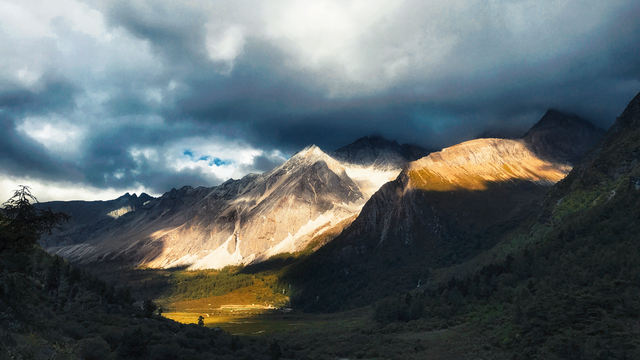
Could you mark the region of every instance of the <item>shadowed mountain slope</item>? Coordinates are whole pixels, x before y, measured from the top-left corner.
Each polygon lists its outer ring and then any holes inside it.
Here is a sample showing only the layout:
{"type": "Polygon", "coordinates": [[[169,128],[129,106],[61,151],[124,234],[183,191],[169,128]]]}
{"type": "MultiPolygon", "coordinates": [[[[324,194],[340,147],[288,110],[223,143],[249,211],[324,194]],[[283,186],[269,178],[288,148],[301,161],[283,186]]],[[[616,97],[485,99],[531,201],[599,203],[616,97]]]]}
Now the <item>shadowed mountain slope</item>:
{"type": "MultiPolygon", "coordinates": [[[[532,296],[513,300],[521,311],[507,313],[514,327],[522,335],[511,345],[526,358],[640,358],[640,330],[638,326],[640,315],[640,265],[637,260],[640,256],[640,92],[629,104],[600,141],[584,157],[567,177],[551,189],[536,223],[520,232],[534,234],[538,228],[545,229],[545,237],[528,236],[531,245],[514,254],[514,262],[526,264],[530,277],[514,275],[512,289],[526,282],[532,296]]],[[[519,273],[519,268],[505,269],[503,278],[519,273]]]]}
{"type": "MultiPolygon", "coordinates": [[[[356,220],[335,239],[304,262],[294,267],[284,279],[298,287],[292,302],[309,310],[331,311],[348,307],[361,306],[398,291],[406,291],[429,277],[429,269],[452,265],[466,260],[483,250],[491,247],[538,209],[549,186],[566,176],[572,167],[561,161],[551,161],[537,155],[524,140],[490,139],[477,139],[444,149],[407,165],[395,181],[386,184],[369,200],[356,220]]],[[[558,128],[558,132],[575,130],[558,128]]]]}
{"type": "Polygon", "coordinates": [[[588,152],[567,178],[555,187],[546,203],[547,207],[554,206],[554,199],[556,203],[556,207],[562,204],[557,204],[563,197],[572,192],[583,190],[592,190],[601,189],[606,184],[612,182],[618,182],[628,178],[630,182],[629,186],[640,186],[638,180],[638,165],[640,161],[640,94],[638,94],[629,104],[613,125],[595,147],[588,152]]]}

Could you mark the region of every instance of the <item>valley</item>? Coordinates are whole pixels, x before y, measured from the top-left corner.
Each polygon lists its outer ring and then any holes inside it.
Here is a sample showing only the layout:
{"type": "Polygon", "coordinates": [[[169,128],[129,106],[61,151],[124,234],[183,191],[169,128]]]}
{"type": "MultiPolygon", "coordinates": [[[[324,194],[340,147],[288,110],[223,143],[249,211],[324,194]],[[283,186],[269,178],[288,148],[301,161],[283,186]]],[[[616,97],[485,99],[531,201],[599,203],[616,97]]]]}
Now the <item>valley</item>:
{"type": "MultiPolygon", "coordinates": [[[[474,139],[409,161],[390,141],[365,137],[332,156],[311,145],[271,172],[229,181],[215,188],[176,188],[160,197],[127,195],[109,202],[44,203],[37,206],[80,215],[61,230],[46,236],[49,254],[40,253],[35,274],[48,283],[53,270],[68,255],[64,279],[42,295],[54,310],[71,317],[64,307],[75,309],[89,303],[97,311],[132,313],[146,326],[190,326],[199,331],[225,334],[225,342],[208,345],[209,352],[221,351],[233,358],[254,352],[258,357],[320,359],[351,358],[378,359],[429,359],[632,358],[640,355],[639,237],[640,201],[640,93],[606,133],[575,117],[549,111],[522,139],[474,139]],[[83,296],[73,294],[78,278],[74,271],[85,273],[83,296]],[[395,178],[383,184],[373,173],[386,177],[393,173],[395,178]],[[564,145],[554,152],[553,143],[561,137],[564,145]]],[[[118,355],[129,351],[123,336],[104,349],[118,355]]],[[[176,351],[189,351],[188,343],[176,343],[176,351]]],[[[96,324],[93,334],[107,333],[96,324]]]]}
{"type": "Polygon", "coordinates": [[[0,360],[640,360],[640,0],[533,1],[189,0],[0,0],[0,360]]]}

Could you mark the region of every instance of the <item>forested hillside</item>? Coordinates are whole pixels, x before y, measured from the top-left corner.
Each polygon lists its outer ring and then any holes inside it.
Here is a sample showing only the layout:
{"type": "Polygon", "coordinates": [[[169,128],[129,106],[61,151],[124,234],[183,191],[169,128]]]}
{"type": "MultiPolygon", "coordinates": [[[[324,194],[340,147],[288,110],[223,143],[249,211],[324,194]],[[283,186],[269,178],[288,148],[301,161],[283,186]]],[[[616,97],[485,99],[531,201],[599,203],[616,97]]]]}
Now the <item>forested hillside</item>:
{"type": "Polygon", "coordinates": [[[514,358],[614,359],[638,359],[640,353],[640,239],[640,93],[634,99],[601,141],[586,156],[570,175],[551,190],[543,206],[543,210],[493,251],[492,261],[485,261],[462,277],[455,277],[428,290],[409,293],[400,298],[386,300],[377,304],[376,319],[381,323],[427,319],[434,327],[469,321],[490,332],[495,344],[512,351],[514,358]]]}
{"type": "Polygon", "coordinates": [[[65,220],[65,215],[35,208],[31,204],[32,197],[28,188],[22,188],[10,202],[5,203],[0,213],[0,236],[2,247],[0,256],[0,359],[235,359],[271,359],[273,354],[283,354],[278,344],[267,344],[265,339],[245,342],[221,330],[195,325],[181,324],[157,315],[159,310],[151,300],[135,302],[127,288],[113,286],[84,271],[72,266],[61,257],[49,255],[36,244],[39,235],[65,220]]]}

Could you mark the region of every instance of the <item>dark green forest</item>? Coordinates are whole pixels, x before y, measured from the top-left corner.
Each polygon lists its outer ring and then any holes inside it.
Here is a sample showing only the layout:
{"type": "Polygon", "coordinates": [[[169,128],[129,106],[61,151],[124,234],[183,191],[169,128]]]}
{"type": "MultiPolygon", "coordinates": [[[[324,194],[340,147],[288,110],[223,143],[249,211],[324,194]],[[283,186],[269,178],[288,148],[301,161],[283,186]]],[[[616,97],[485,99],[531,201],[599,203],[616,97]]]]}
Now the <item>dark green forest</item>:
{"type": "Polygon", "coordinates": [[[285,354],[277,343],[267,343],[267,339],[251,339],[243,341],[219,329],[177,323],[158,315],[155,304],[149,300],[135,302],[128,288],[114,286],[85,271],[71,265],[62,258],[48,254],[37,243],[40,235],[50,230],[68,218],[63,214],[33,208],[34,198],[27,187],[22,187],[14,197],[4,204],[0,213],[0,237],[2,244],[0,255],[0,359],[223,359],[273,359],[285,354]]]}

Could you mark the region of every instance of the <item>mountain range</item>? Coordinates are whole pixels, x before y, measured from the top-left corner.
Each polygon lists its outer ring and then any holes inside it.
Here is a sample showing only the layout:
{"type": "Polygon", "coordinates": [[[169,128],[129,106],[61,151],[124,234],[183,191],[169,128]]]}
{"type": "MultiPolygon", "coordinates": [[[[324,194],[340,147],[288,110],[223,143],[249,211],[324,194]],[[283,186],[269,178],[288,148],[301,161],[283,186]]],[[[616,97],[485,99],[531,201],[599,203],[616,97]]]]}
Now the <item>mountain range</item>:
{"type": "Polygon", "coordinates": [[[116,200],[89,202],[79,201],[46,203],[41,205],[65,212],[73,217],[67,227],[48,238],[49,250],[79,263],[109,260],[161,268],[187,266],[191,269],[214,268],[262,261],[277,253],[301,251],[310,245],[320,246],[312,240],[328,233],[338,233],[355,218],[365,203],[380,186],[396,177],[407,162],[429,152],[416,146],[404,145],[378,137],[365,137],[328,155],[316,146],[312,145],[300,151],[283,164],[266,173],[248,175],[238,180],[230,180],[218,186],[173,189],[157,199],[145,194],[139,196],[126,194],[116,200]]]}
{"type": "MultiPolygon", "coordinates": [[[[640,264],[640,101],[638,93],[606,133],[578,117],[551,110],[522,137],[473,139],[438,151],[428,151],[369,136],[330,153],[310,145],[270,172],[251,175],[213,187],[174,189],[160,197],[126,195],[107,202],[52,202],[38,205],[73,215],[66,227],[48,237],[50,251],[67,255],[103,276],[115,269],[120,284],[156,289],[152,298],[183,309],[208,312],[216,300],[251,304],[275,293],[296,310],[292,313],[269,315],[263,319],[332,319],[328,327],[270,335],[278,339],[268,348],[272,358],[283,358],[280,346],[287,346],[285,358],[404,358],[619,359],[640,357],[640,290],[640,264]],[[246,266],[194,272],[166,268],[177,264],[194,269],[215,267],[234,263],[246,266]],[[334,315],[301,314],[300,309],[311,312],[341,312],[334,315]],[[159,268],[148,271],[133,270],[130,265],[159,268]]],[[[28,258],[8,254],[2,258],[5,268],[20,266],[25,276],[13,276],[6,269],[3,300],[38,316],[38,324],[50,324],[83,346],[100,343],[103,354],[128,354],[131,338],[143,343],[153,339],[154,351],[177,338],[178,327],[163,329],[155,325],[168,320],[153,315],[150,299],[144,302],[143,311],[132,306],[129,288],[109,286],[95,277],[41,251],[28,258]],[[31,295],[8,290],[31,275],[26,286],[31,295]],[[127,322],[139,332],[113,335],[114,331],[127,322]],[[104,321],[115,311],[122,318],[116,323],[104,321]]],[[[238,350],[238,338],[228,344],[227,354],[238,350]]],[[[249,340],[249,351],[260,354],[256,341],[249,340]]],[[[189,351],[200,345],[181,341],[180,346],[189,351]]],[[[13,310],[5,306],[2,311],[5,320],[13,310]]],[[[226,348],[216,341],[209,351],[226,348]]],[[[32,324],[22,316],[16,324],[32,324]]]]}
{"type": "Polygon", "coordinates": [[[571,169],[573,162],[601,136],[604,131],[575,116],[550,111],[521,139],[476,139],[435,152],[374,136],[363,138],[327,154],[313,144],[295,154],[283,164],[263,174],[250,174],[238,180],[230,180],[218,186],[174,189],[157,198],[144,194],[139,196],[126,194],[115,200],[90,202],[78,201],[45,203],[41,205],[73,216],[67,227],[47,238],[48,250],[77,263],[111,261],[155,268],[187,267],[191,269],[221,268],[228,265],[250,264],[264,261],[277,254],[319,249],[324,243],[332,242],[324,252],[334,249],[330,260],[342,259],[350,264],[344,270],[359,263],[351,260],[353,255],[379,251],[389,255],[415,247],[433,254],[447,247],[451,261],[458,261],[476,252],[465,248],[482,249],[497,241],[497,233],[514,226],[540,201],[548,187],[564,177],[571,169]],[[396,250],[396,243],[404,244],[396,250]]]}

